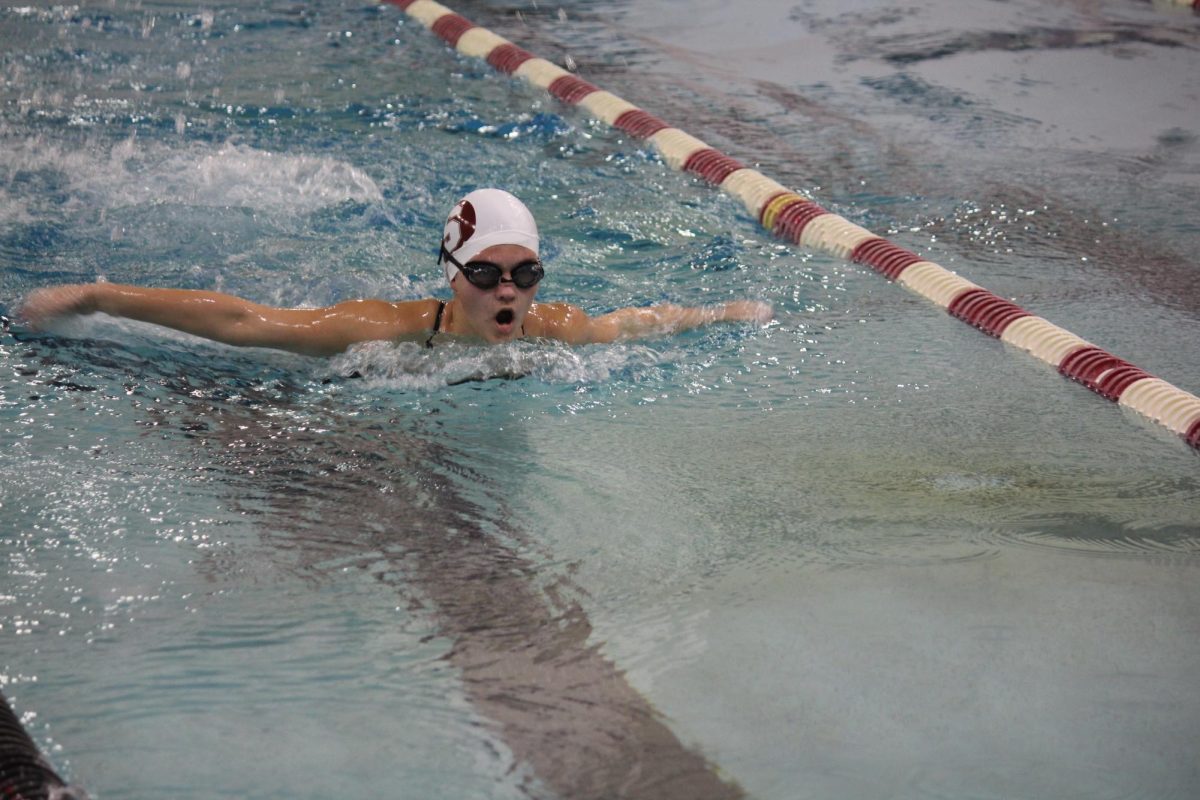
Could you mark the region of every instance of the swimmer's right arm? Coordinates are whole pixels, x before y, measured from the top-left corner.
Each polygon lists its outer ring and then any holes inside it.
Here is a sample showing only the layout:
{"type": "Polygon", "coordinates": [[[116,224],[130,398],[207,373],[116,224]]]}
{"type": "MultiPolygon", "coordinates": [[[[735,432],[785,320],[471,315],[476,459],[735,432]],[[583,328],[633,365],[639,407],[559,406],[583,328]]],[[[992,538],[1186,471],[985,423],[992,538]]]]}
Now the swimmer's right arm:
{"type": "Polygon", "coordinates": [[[364,341],[414,338],[430,328],[436,309],[436,301],[394,303],[378,300],[348,301],[324,308],[310,309],[278,308],[259,304],[234,296],[213,291],[152,288],[106,283],[59,286],[35,290],[27,296],[18,312],[35,330],[60,317],[98,313],[156,324],[234,346],[265,347],[318,356],[338,354],[353,344],[364,341]]]}
{"type": "Polygon", "coordinates": [[[574,344],[606,343],[621,340],[667,335],[714,323],[725,322],[749,322],[766,325],[773,318],[774,312],[771,304],[758,301],[742,300],[701,307],[687,307],[671,304],[663,304],[645,307],[626,307],[592,318],[579,307],[564,303],[550,303],[533,306],[529,328],[531,335],[555,338],[574,344]]]}

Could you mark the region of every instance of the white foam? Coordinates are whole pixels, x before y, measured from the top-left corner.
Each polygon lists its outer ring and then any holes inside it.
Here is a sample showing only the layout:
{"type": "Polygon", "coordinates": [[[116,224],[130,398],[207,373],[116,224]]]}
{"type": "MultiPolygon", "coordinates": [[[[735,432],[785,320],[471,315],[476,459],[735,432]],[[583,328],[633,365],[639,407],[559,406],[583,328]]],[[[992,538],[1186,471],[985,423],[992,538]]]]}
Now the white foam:
{"type": "Polygon", "coordinates": [[[492,346],[470,344],[443,337],[432,349],[417,343],[370,342],[356,347],[330,361],[332,370],[339,375],[358,374],[371,384],[409,390],[431,390],[466,382],[527,377],[547,383],[566,384],[605,382],[616,372],[634,366],[660,363],[662,355],[649,347],[622,344],[576,348],[561,343],[520,341],[492,346]]]}
{"type": "MultiPolygon", "coordinates": [[[[225,146],[200,158],[194,165],[194,178],[169,170],[159,177],[160,188],[189,197],[189,202],[210,205],[240,205],[258,207],[310,210],[347,201],[380,202],[382,194],[375,182],[364,172],[347,163],[326,157],[276,154],[243,146],[225,146]]],[[[182,157],[180,167],[188,168],[195,157],[190,154],[182,157]]]]}
{"type": "MultiPolygon", "coordinates": [[[[53,170],[67,177],[67,208],[109,209],[144,204],[176,204],[222,207],[245,207],[268,212],[304,213],[349,201],[382,203],[382,191],[367,173],[348,162],[325,156],[279,153],[236,144],[217,145],[194,143],[176,149],[160,143],[144,143],[132,138],[106,149],[98,145],[70,148],[37,137],[5,141],[0,150],[0,175],[11,176],[19,171],[53,170]]],[[[14,191],[12,181],[0,181],[0,207],[8,220],[29,220],[37,215],[28,213],[32,204],[41,202],[37,196],[14,191]]]]}

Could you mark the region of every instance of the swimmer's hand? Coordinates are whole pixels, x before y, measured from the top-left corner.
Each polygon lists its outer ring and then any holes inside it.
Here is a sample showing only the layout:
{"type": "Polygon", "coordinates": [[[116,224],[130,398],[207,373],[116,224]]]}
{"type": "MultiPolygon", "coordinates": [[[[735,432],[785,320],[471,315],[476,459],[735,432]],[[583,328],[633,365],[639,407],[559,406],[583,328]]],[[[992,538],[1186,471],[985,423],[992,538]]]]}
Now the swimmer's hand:
{"type": "Polygon", "coordinates": [[[96,310],[94,292],[96,284],[76,284],[35,289],[27,295],[16,309],[15,316],[34,331],[41,330],[58,319],[70,316],[89,314],[96,310]]]}
{"type": "Polygon", "coordinates": [[[752,322],[758,324],[765,324],[770,322],[774,317],[773,307],[770,303],[747,300],[724,303],[716,308],[719,320],[726,322],[752,322]]]}

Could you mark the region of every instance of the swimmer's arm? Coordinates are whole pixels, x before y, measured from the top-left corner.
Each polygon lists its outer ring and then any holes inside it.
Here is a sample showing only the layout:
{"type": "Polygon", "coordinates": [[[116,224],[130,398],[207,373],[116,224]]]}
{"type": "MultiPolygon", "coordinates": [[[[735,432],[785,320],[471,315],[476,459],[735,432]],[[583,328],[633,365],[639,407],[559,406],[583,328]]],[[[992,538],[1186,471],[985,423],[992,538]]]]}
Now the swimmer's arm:
{"type": "Polygon", "coordinates": [[[533,333],[563,340],[573,344],[599,343],[667,335],[718,322],[752,322],[764,324],[773,318],[773,310],[770,304],[756,301],[735,301],[727,303],[702,307],[687,307],[670,304],[664,304],[641,308],[624,308],[605,314],[591,317],[577,307],[564,304],[548,304],[550,313],[544,314],[546,324],[543,332],[533,333]]]}
{"type": "Polygon", "coordinates": [[[253,346],[280,349],[307,355],[333,355],[360,341],[413,338],[431,327],[437,301],[393,303],[377,300],[350,301],[319,309],[288,309],[262,305],[231,295],[210,291],[151,288],[105,283],[52,287],[31,292],[18,312],[36,329],[58,317],[99,313],[155,324],[235,346],[253,346]]]}

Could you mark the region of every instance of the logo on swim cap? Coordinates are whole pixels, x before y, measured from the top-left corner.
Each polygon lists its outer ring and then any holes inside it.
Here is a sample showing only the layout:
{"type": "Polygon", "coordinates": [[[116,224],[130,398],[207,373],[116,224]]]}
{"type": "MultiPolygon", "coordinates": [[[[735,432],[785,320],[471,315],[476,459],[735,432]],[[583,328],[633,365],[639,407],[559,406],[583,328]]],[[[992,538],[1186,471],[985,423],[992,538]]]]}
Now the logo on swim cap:
{"type": "MultiPolygon", "coordinates": [[[[507,191],[491,188],[474,190],[457,203],[448,216],[445,224],[439,261],[448,254],[460,263],[467,263],[489,247],[502,244],[520,245],[532,251],[535,258],[538,254],[539,242],[537,226],[531,213],[521,201],[507,191]]],[[[444,264],[447,280],[451,282],[458,270],[447,258],[444,264]]]]}
{"type": "Polygon", "coordinates": [[[474,234],[476,218],[474,206],[468,201],[464,199],[458,203],[452,211],[446,223],[442,246],[447,252],[454,253],[474,234]]]}

